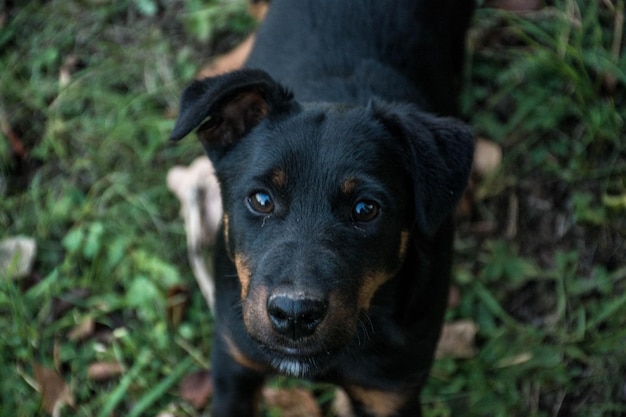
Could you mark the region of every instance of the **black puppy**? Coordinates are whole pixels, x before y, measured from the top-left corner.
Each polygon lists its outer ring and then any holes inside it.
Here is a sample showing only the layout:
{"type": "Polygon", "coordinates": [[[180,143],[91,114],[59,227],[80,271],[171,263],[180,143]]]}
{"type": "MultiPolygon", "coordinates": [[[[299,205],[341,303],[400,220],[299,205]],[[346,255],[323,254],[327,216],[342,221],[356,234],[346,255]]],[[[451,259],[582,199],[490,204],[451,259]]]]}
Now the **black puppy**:
{"type": "Polygon", "coordinates": [[[420,416],[419,395],[429,373],[444,314],[448,292],[453,234],[451,213],[466,184],[472,158],[473,142],[471,131],[459,121],[431,115],[455,115],[460,86],[465,34],[473,7],[471,0],[342,1],[336,0],[274,0],[246,67],[253,68],[195,82],[183,92],[180,114],[171,138],[176,141],[195,131],[214,165],[221,187],[224,211],[222,232],[216,251],[216,331],[211,361],[215,388],[213,417],[255,415],[259,390],[266,376],[275,372],[337,383],[349,394],[355,416],[420,416]]]}

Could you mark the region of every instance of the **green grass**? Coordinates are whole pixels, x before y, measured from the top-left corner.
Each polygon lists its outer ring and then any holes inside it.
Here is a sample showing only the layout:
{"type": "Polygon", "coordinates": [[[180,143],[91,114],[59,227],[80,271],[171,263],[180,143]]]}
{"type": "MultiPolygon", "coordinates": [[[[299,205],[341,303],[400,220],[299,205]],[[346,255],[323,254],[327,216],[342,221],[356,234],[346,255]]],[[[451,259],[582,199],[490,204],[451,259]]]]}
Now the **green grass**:
{"type": "MultiPolygon", "coordinates": [[[[62,415],[154,415],[176,403],[178,416],[200,415],[179,399],[178,384],[181,375],[208,366],[212,322],[187,264],[184,230],[175,198],[165,188],[165,171],[175,164],[187,164],[202,152],[196,142],[167,143],[181,90],[209,54],[229,47],[253,26],[242,3],[208,0],[91,2],[51,0],[0,8],[0,112],[28,149],[29,157],[21,161],[12,154],[7,138],[0,132],[0,173],[6,185],[0,196],[0,238],[22,234],[37,239],[38,253],[33,276],[16,282],[0,277],[0,416],[40,415],[39,396],[31,385],[35,364],[57,369],[73,390],[75,409],[66,408],[62,415]],[[189,304],[180,325],[168,322],[168,289],[181,283],[189,288],[189,304]],[[116,360],[125,368],[122,376],[99,383],[86,377],[89,363],[116,360]],[[68,339],[69,330],[89,317],[96,322],[97,336],[81,341],[68,339]],[[63,71],[72,73],[68,83],[59,83],[63,71]]],[[[449,311],[449,319],[471,318],[480,326],[477,356],[469,360],[445,359],[437,361],[424,396],[428,416],[626,416],[626,170],[626,62],[623,0],[608,2],[556,0],[539,12],[522,16],[485,8],[478,11],[470,40],[464,113],[479,135],[501,144],[505,156],[499,171],[475,183],[473,213],[460,219],[455,284],[461,292],[460,304],[449,311]]]]}

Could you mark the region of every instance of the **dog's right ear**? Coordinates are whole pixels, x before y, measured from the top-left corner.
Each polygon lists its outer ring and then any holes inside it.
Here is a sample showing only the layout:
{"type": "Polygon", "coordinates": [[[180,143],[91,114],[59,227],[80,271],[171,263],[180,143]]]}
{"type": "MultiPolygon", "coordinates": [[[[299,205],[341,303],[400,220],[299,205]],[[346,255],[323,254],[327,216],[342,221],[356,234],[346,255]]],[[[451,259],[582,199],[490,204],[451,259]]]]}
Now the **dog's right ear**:
{"type": "Polygon", "coordinates": [[[194,81],[182,94],[178,119],[169,140],[177,141],[195,131],[208,154],[221,153],[233,145],[266,118],[292,110],[297,106],[292,93],[272,79],[267,73],[261,70],[245,69],[210,78],[194,81]]]}

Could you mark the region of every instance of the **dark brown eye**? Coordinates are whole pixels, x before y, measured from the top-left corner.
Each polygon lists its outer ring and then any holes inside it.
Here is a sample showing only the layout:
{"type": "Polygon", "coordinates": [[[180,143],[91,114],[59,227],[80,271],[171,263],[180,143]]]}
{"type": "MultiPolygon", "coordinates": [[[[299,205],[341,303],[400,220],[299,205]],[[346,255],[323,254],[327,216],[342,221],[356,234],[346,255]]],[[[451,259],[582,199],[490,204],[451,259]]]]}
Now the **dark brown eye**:
{"type": "Polygon", "coordinates": [[[365,201],[360,201],[355,204],[352,210],[352,219],[357,222],[369,222],[373,220],[378,216],[379,212],[379,208],[378,204],[372,201],[364,200],[365,201]]]}
{"type": "Polygon", "coordinates": [[[274,208],[274,203],[271,196],[267,193],[260,191],[262,192],[256,192],[251,195],[247,198],[247,202],[250,209],[254,212],[258,214],[269,214],[273,212],[274,208]]]}

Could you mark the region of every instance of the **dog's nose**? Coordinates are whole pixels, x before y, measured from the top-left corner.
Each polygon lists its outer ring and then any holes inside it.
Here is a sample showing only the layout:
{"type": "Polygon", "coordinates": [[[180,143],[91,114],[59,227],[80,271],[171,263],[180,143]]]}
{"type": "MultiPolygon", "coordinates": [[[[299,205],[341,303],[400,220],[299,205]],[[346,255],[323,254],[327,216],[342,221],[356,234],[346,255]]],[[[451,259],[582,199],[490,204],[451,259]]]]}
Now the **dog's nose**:
{"type": "Polygon", "coordinates": [[[325,317],[327,308],[326,304],[323,300],[315,298],[303,298],[280,294],[272,296],[268,299],[267,308],[268,315],[273,327],[276,332],[293,340],[297,340],[312,334],[325,317]]]}

